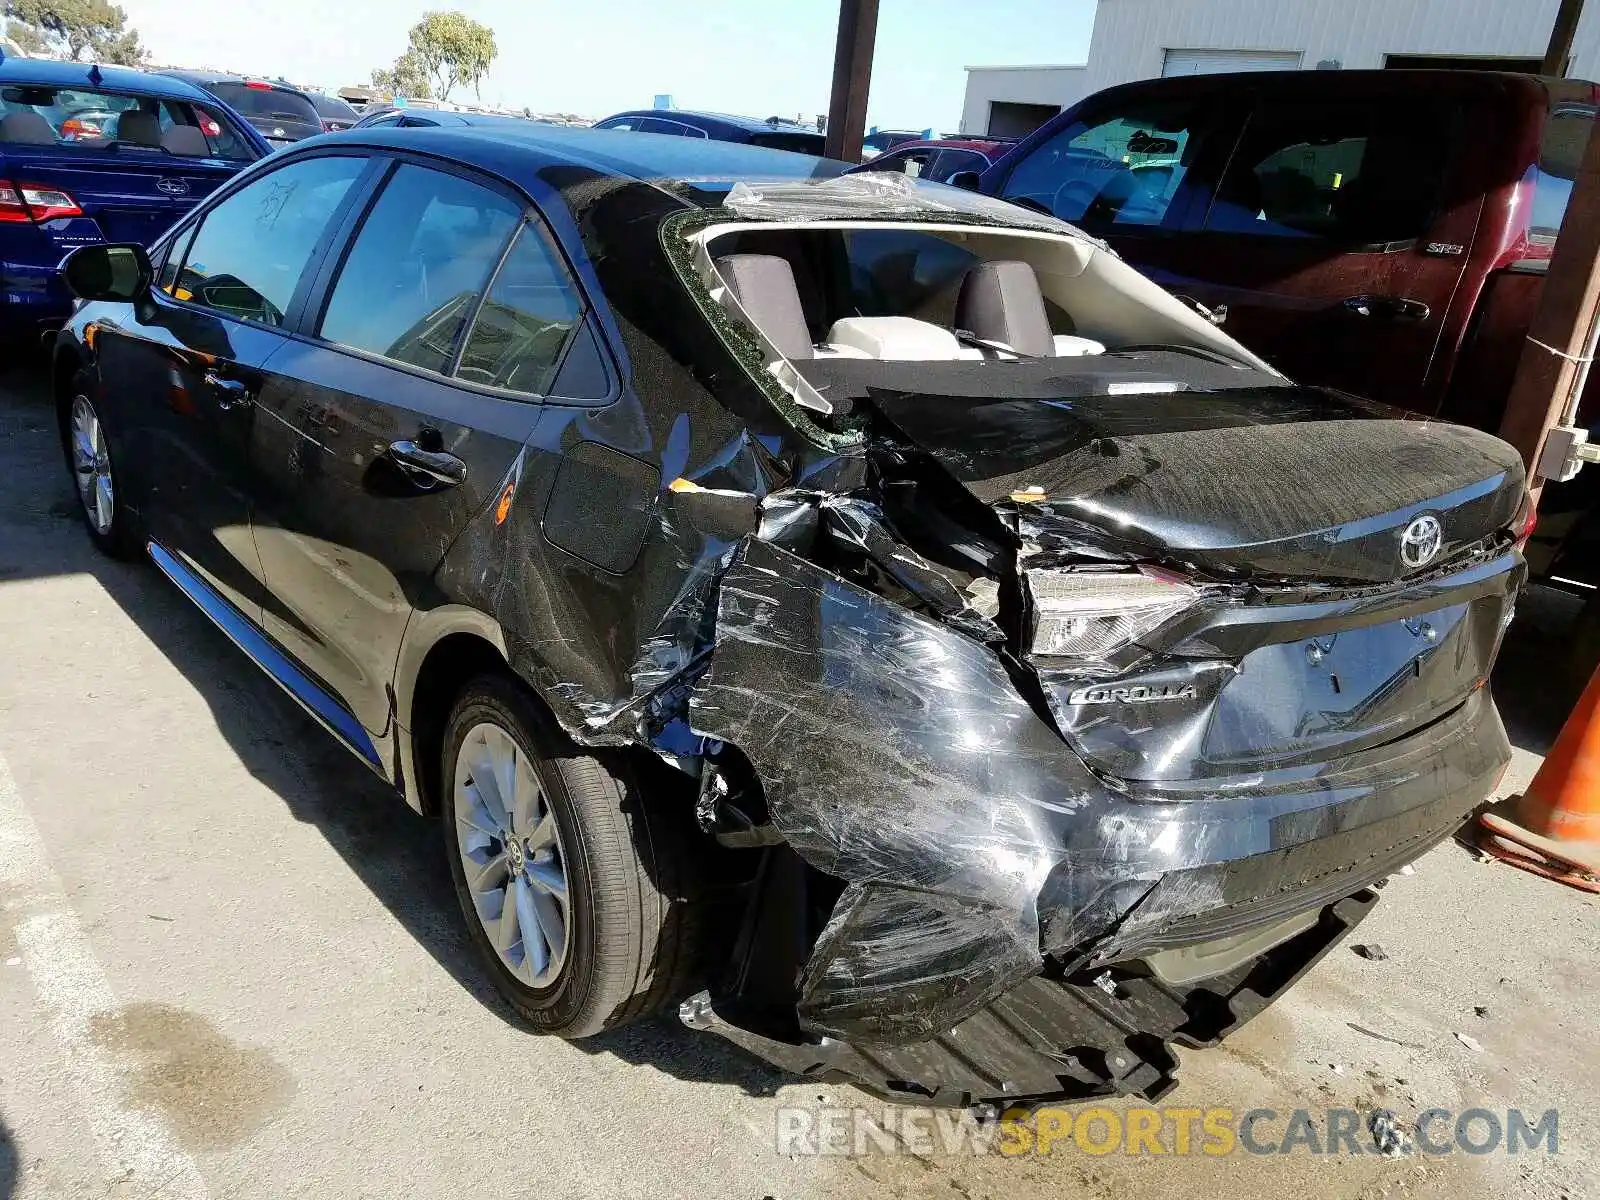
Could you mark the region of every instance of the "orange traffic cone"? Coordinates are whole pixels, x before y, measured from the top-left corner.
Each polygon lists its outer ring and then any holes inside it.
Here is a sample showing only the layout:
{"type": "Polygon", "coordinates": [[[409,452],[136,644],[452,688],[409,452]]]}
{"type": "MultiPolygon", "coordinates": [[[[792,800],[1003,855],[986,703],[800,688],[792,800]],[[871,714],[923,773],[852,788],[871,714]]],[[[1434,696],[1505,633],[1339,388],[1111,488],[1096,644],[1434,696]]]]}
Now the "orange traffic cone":
{"type": "Polygon", "coordinates": [[[1496,804],[1481,815],[1480,844],[1484,850],[1509,864],[1600,895],[1600,671],[1598,667],[1526,792],[1496,804]]]}

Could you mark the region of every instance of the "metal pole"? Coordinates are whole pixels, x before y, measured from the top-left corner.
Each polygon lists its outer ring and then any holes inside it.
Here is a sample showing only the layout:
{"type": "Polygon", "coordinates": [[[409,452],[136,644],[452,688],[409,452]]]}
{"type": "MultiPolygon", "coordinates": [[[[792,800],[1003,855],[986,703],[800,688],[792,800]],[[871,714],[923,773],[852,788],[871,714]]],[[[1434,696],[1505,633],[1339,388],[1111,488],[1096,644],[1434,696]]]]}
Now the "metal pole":
{"type": "Polygon", "coordinates": [[[1600,125],[1598,121],[1591,131],[1549,265],[1539,303],[1508,399],[1500,435],[1520,450],[1536,497],[1543,481],[1531,476],[1551,427],[1573,421],[1594,350],[1600,315],[1600,125]]]}
{"type": "Polygon", "coordinates": [[[1565,77],[1576,30],[1584,5],[1584,0],[1561,0],[1540,73],[1547,76],[1565,77]]]}
{"type": "Polygon", "coordinates": [[[855,163],[861,156],[878,16],[879,0],[841,0],[831,96],[826,131],[825,155],[832,158],[855,163]]]}

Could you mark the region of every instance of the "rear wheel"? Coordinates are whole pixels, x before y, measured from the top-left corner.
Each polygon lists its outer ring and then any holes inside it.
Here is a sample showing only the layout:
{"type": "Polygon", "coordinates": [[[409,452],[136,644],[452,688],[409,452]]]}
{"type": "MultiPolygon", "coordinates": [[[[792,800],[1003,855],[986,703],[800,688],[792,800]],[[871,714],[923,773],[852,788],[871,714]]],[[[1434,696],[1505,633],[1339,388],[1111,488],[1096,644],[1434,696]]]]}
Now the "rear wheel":
{"type": "Polygon", "coordinates": [[[75,385],[61,405],[60,417],[63,446],[80,503],[80,512],[91,540],[102,553],[121,558],[135,558],[139,551],[139,540],[117,485],[111,450],[104,422],[86,390],[75,385]]]}
{"type": "Polygon", "coordinates": [[[438,777],[446,847],[460,902],[475,944],[498,990],[539,1031],[580,1038],[625,1024],[682,997],[689,989],[697,963],[703,910],[688,897],[691,883],[684,833],[667,813],[653,813],[626,768],[582,752],[548,730],[522,688],[508,677],[484,676],[466,686],[447,722],[438,777]]]}

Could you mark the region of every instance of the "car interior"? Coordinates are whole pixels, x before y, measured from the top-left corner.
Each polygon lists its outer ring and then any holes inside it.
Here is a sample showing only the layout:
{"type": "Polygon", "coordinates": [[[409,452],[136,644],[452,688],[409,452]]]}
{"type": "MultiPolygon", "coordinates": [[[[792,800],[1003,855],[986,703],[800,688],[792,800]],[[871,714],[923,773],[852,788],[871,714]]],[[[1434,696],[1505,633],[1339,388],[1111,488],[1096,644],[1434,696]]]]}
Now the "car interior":
{"type": "Polygon", "coordinates": [[[80,90],[70,91],[42,87],[20,86],[0,89],[0,143],[40,146],[72,145],[93,148],[137,148],[161,151],[176,157],[244,158],[250,156],[221,125],[188,103],[80,90]],[[76,110],[68,101],[80,103],[98,97],[103,104],[90,125],[72,118],[76,110]],[[201,122],[207,122],[217,135],[209,137],[201,122]]]}
{"type": "Polygon", "coordinates": [[[957,387],[969,395],[1019,394],[1017,389],[1057,386],[1068,366],[1077,388],[1098,394],[1278,385],[1282,378],[1177,300],[1085,240],[1020,232],[880,222],[875,225],[713,227],[706,249],[706,282],[716,300],[761,336],[773,359],[789,363],[803,406],[814,389],[833,413],[874,387],[957,387]]]}

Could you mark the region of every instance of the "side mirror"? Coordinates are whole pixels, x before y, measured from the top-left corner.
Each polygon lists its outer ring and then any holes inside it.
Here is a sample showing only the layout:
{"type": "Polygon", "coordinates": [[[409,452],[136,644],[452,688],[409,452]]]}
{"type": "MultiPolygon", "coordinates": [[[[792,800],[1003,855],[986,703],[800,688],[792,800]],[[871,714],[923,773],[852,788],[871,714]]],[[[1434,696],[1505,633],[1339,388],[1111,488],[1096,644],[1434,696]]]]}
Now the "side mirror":
{"type": "Polygon", "coordinates": [[[951,175],[946,182],[951,186],[978,193],[980,189],[980,173],[972,170],[964,170],[951,175]]]}
{"type": "Polygon", "coordinates": [[[153,269],[146,250],[137,244],[95,244],[80,247],[65,258],[60,268],[64,282],[74,295],[85,300],[114,301],[134,301],[149,291],[154,279],[153,269]]]}

